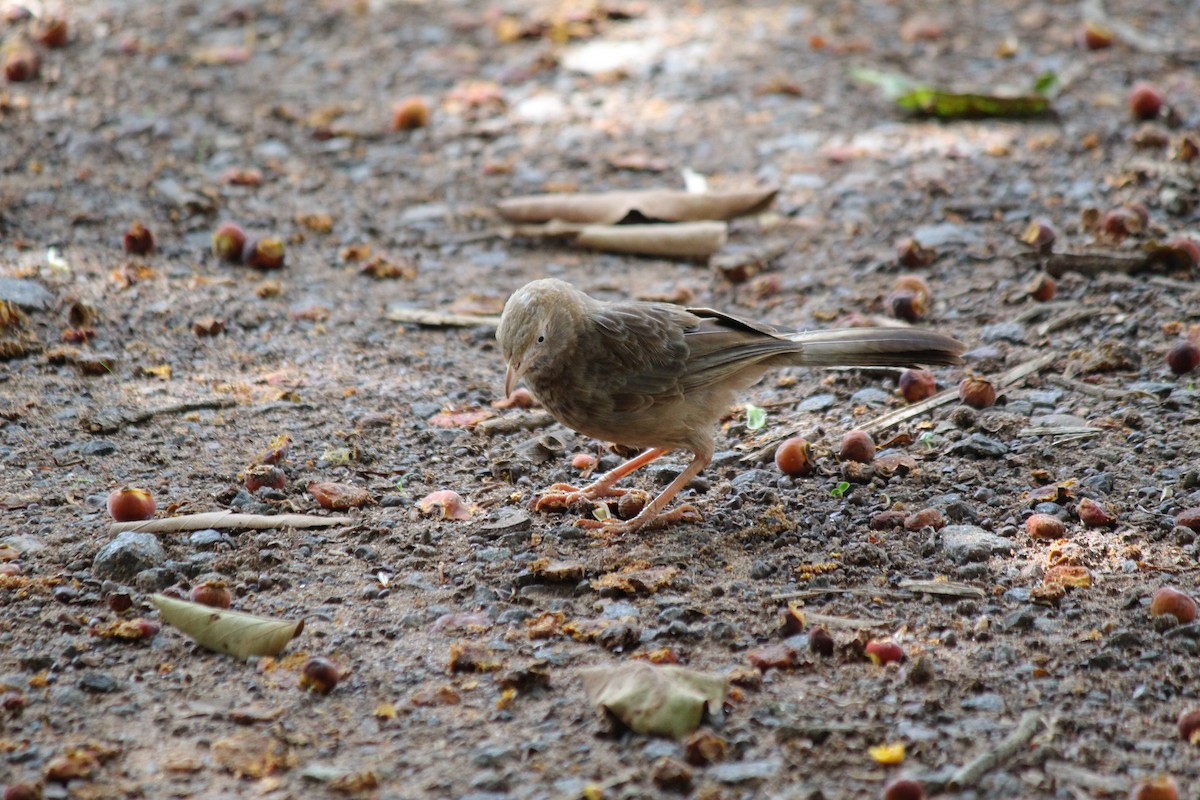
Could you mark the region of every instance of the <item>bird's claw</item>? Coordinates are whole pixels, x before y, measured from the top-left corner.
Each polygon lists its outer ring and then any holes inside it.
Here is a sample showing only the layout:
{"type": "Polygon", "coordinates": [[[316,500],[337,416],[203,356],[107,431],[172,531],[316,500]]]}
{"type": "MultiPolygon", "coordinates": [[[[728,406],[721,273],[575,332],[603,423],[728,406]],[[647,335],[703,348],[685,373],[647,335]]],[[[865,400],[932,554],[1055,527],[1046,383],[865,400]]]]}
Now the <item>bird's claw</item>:
{"type": "Polygon", "coordinates": [[[550,486],[541,494],[534,499],[532,505],[533,510],[538,512],[547,511],[567,511],[578,504],[592,501],[603,498],[618,498],[624,496],[630,490],[610,487],[598,490],[588,487],[582,489],[566,484],[558,483],[550,486]]]}
{"type": "Polygon", "coordinates": [[[577,527],[601,531],[607,534],[622,534],[636,531],[662,528],[671,524],[702,521],[702,516],[696,508],[688,503],[661,514],[643,519],[640,515],[626,521],[614,518],[598,519],[581,519],[576,522],[577,527]]]}

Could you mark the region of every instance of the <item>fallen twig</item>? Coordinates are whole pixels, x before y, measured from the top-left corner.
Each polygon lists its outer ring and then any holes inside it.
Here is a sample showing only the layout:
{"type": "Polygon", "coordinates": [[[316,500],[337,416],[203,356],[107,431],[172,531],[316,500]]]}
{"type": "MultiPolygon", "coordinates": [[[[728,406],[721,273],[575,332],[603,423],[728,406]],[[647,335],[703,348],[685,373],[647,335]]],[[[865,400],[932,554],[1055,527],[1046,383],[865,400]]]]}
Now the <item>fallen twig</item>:
{"type": "Polygon", "coordinates": [[[202,530],[211,528],[233,530],[261,530],[290,527],[295,528],[330,527],[350,524],[354,521],[348,517],[328,517],[299,514],[262,515],[254,514],[243,514],[230,511],[219,511],[143,521],[112,523],[109,528],[110,534],[125,531],[154,532],[178,532],[202,530]]]}
{"type": "Polygon", "coordinates": [[[1120,400],[1127,399],[1133,396],[1139,396],[1154,397],[1148,393],[1122,389],[1112,389],[1099,386],[1072,379],[1062,375],[1048,375],[1045,380],[1050,384],[1081,393],[1089,396],[1113,400],[1120,400]]]}
{"type": "Polygon", "coordinates": [[[928,580],[905,580],[900,582],[899,587],[908,591],[950,597],[984,599],[988,596],[986,591],[978,587],[965,584],[946,581],[928,580]]]}
{"type": "Polygon", "coordinates": [[[1024,714],[1015,730],[1006,737],[994,748],[979,755],[953,773],[948,782],[948,787],[952,792],[973,786],[987,773],[1024,750],[1045,725],[1037,712],[1030,711],[1024,714]]]}
{"type": "Polygon", "coordinates": [[[550,426],[555,423],[555,419],[546,411],[532,411],[525,414],[489,418],[473,426],[473,430],[479,431],[488,436],[513,433],[525,430],[534,430],[550,426]]]}
{"type": "Polygon", "coordinates": [[[1101,774],[1064,761],[1054,760],[1047,760],[1043,766],[1046,773],[1054,775],[1058,782],[1073,784],[1098,793],[1110,795],[1123,795],[1129,791],[1129,783],[1127,779],[1115,776],[1101,774]]]}
{"type": "Polygon", "coordinates": [[[105,434],[113,433],[128,425],[136,425],[160,415],[187,413],[202,410],[214,410],[232,407],[237,404],[233,398],[208,398],[210,399],[184,401],[154,408],[132,411],[117,409],[107,409],[99,411],[92,415],[81,418],[81,425],[87,432],[105,434]]]}
{"type": "Polygon", "coordinates": [[[396,306],[389,306],[383,316],[386,321],[415,324],[433,327],[458,327],[499,326],[500,317],[491,315],[473,315],[449,313],[428,309],[414,309],[396,306]]]}
{"type": "MultiPolygon", "coordinates": [[[[868,433],[873,435],[932,409],[952,402],[958,398],[957,388],[946,390],[927,399],[903,408],[889,412],[859,427],[868,433]]],[[[999,388],[1007,386],[1047,366],[1060,356],[1056,353],[1047,353],[1016,366],[994,379],[994,384],[999,388]]],[[[798,433],[802,429],[798,424],[780,433],[773,435],[769,441],[742,457],[741,462],[755,463],[772,457],[779,442],[798,433]]]]}

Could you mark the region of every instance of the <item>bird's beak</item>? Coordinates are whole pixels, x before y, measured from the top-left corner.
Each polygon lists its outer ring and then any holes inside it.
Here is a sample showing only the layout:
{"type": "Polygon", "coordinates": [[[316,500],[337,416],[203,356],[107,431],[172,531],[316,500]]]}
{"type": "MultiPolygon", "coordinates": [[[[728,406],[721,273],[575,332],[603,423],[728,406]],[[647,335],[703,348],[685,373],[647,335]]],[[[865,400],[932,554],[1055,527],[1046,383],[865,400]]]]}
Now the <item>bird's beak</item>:
{"type": "Polygon", "coordinates": [[[516,371],[512,365],[508,365],[507,368],[505,383],[505,392],[504,397],[507,398],[511,395],[516,386],[518,379],[516,371]]]}

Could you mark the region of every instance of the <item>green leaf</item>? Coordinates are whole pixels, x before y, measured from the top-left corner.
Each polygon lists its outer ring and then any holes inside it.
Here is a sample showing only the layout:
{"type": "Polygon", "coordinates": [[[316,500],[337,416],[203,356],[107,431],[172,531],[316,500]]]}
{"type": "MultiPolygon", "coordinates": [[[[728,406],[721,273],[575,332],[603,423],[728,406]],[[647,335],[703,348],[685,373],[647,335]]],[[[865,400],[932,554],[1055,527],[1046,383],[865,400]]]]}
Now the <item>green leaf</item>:
{"type": "Polygon", "coordinates": [[[1051,97],[1056,96],[1061,87],[1061,83],[1060,76],[1052,70],[1047,70],[1036,77],[1034,84],[1034,92],[1040,95],[1051,97]]]}
{"type": "Polygon", "coordinates": [[[852,68],[849,74],[856,80],[876,86],[900,107],[918,114],[949,119],[991,117],[1023,117],[1040,115],[1050,110],[1050,98],[1057,93],[1059,82],[1057,74],[1049,71],[1038,76],[1035,82],[1036,94],[1010,96],[997,93],[963,93],[949,91],[915,81],[903,75],[876,71],[864,68],[852,68]]]}
{"type": "Polygon", "coordinates": [[[830,491],[832,497],[839,498],[843,497],[852,485],[845,481],[841,481],[830,491]]]}
{"type": "Polygon", "coordinates": [[[765,426],[767,418],[767,414],[766,410],[749,403],[745,403],[746,421],[746,426],[748,430],[759,430],[765,426]]]}

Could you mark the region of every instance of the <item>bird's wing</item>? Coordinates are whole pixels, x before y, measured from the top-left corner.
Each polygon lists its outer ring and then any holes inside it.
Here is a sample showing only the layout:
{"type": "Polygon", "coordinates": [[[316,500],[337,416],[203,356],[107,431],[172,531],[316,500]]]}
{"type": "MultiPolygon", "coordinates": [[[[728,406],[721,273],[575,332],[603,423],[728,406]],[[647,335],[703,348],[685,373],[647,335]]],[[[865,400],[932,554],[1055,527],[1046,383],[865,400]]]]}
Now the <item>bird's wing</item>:
{"type": "Polygon", "coordinates": [[[595,310],[592,316],[599,334],[589,352],[580,354],[595,370],[599,379],[610,382],[621,407],[630,409],[648,406],[659,400],[680,395],[719,383],[757,361],[797,350],[795,343],[777,337],[771,328],[705,309],[690,310],[663,304],[614,305],[595,310]]]}

